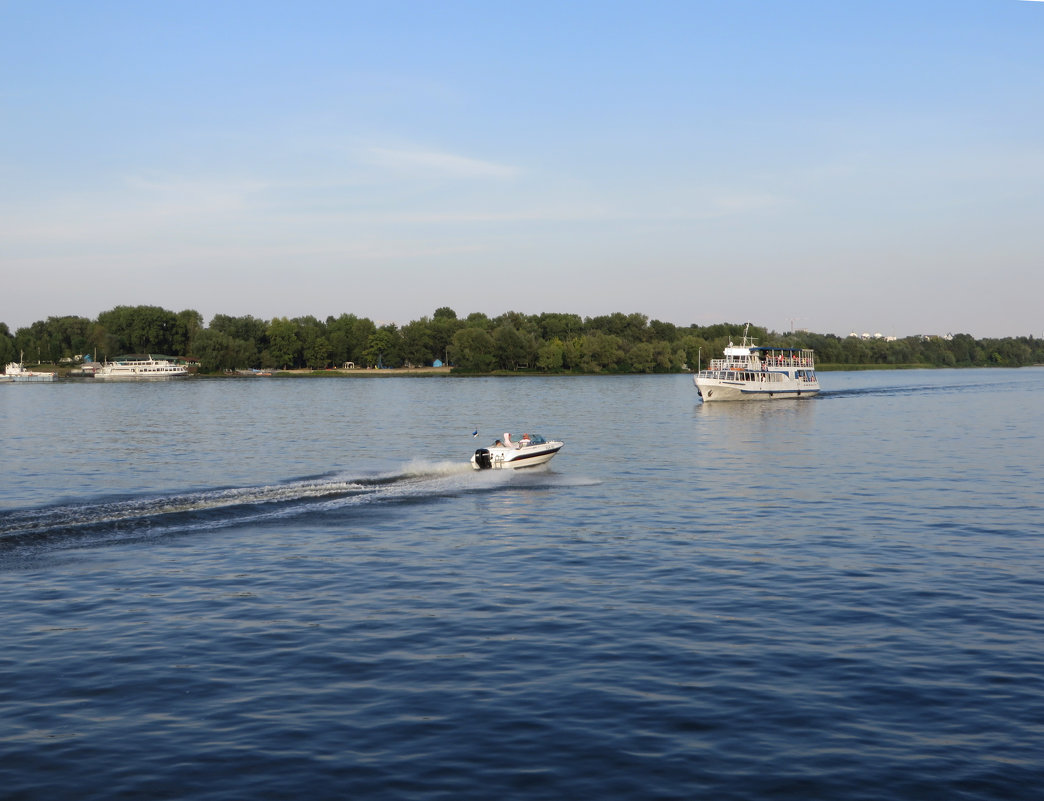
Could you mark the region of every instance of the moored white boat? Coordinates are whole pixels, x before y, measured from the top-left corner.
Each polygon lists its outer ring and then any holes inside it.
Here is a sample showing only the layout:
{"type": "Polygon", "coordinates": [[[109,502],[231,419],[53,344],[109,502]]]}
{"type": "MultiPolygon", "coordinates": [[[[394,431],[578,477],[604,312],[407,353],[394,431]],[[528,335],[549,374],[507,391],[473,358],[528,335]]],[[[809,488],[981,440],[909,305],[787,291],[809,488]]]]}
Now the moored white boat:
{"type": "Polygon", "coordinates": [[[525,434],[517,441],[513,440],[510,433],[505,433],[502,440],[498,439],[491,447],[477,449],[471,459],[472,467],[477,470],[492,469],[520,469],[545,464],[563,447],[564,442],[553,440],[545,440],[541,435],[525,434]]]}
{"type": "MultiPolygon", "coordinates": [[[[45,372],[29,370],[24,368],[23,361],[13,362],[7,364],[4,372],[0,377],[0,381],[12,383],[29,383],[52,382],[56,380],[56,374],[52,372],[45,372]]],[[[21,358],[24,360],[24,353],[21,358]]]]}
{"type": "Polygon", "coordinates": [[[120,357],[97,368],[94,373],[94,379],[113,380],[150,380],[183,377],[188,375],[187,367],[164,357],[144,356],[137,355],[120,357]]]}
{"type": "Polygon", "coordinates": [[[724,358],[712,360],[709,369],[699,371],[693,379],[698,393],[704,402],[781,399],[811,397],[821,390],[815,371],[813,350],[783,347],[757,347],[747,335],[748,324],[740,346],[736,346],[730,341],[724,352],[724,358]]]}

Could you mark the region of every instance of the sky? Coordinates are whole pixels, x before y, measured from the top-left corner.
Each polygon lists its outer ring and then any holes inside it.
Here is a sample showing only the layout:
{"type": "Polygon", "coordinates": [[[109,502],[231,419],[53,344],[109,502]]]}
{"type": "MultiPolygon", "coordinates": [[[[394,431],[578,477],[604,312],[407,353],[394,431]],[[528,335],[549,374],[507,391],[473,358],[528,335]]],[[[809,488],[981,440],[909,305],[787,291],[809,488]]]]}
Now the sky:
{"type": "Polygon", "coordinates": [[[1044,336],[1044,1],[1015,0],[733,0],[554,2],[173,0],[169,2],[0,0],[0,320],[14,330],[50,316],[95,316],[118,305],[140,305],[260,318],[353,314],[400,325],[448,306],[458,313],[637,313],[683,326],[750,321],[777,331],[804,328],[821,333],[969,333],[976,337],[1044,336]]]}

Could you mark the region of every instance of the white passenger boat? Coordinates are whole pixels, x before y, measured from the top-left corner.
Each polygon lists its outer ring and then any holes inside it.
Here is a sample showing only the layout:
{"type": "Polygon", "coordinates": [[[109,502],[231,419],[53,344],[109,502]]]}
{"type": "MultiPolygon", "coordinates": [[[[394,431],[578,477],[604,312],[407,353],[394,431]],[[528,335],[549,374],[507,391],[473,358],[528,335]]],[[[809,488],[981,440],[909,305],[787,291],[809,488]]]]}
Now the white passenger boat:
{"type": "Polygon", "coordinates": [[[730,341],[724,352],[724,359],[712,359],[709,369],[699,371],[693,378],[696,389],[704,402],[778,399],[812,397],[821,390],[815,373],[814,350],[782,347],[757,347],[747,335],[748,324],[741,345],[737,346],[730,341]]]}
{"type": "Polygon", "coordinates": [[[120,357],[97,368],[94,373],[94,379],[113,380],[150,380],[183,377],[188,375],[188,370],[185,365],[179,364],[166,357],[160,357],[135,355],[131,356],[120,357]]]}
{"type": "Polygon", "coordinates": [[[56,380],[56,374],[52,372],[44,372],[29,370],[24,367],[23,362],[9,362],[5,368],[4,374],[0,376],[0,381],[14,383],[27,383],[52,382],[56,380]]]}
{"type": "Polygon", "coordinates": [[[477,449],[471,459],[472,467],[477,470],[492,469],[514,469],[531,467],[547,463],[564,445],[562,441],[545,440],[541,435],[525,434],[517,441],[512,439],[510,433],[504,433],[503,440],[499,439],[490,447],[477,449]]]}

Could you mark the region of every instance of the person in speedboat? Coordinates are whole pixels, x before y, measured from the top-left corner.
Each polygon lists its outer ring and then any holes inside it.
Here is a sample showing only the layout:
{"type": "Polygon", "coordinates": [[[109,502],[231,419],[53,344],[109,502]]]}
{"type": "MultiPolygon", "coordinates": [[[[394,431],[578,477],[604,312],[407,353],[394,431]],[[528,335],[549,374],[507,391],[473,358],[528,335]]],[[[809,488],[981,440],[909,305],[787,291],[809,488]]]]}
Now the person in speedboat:
{"type": "Polygon", "coordinates": [[[494,446],[504,447],[517,449],[527,447],[532,444],[532,439],[529,433],[525,433],[519,441],[513,441],[511,438],[510,432],[505,432],[503,436],[503,443],[500,439],[495,442],[494,446]]]}

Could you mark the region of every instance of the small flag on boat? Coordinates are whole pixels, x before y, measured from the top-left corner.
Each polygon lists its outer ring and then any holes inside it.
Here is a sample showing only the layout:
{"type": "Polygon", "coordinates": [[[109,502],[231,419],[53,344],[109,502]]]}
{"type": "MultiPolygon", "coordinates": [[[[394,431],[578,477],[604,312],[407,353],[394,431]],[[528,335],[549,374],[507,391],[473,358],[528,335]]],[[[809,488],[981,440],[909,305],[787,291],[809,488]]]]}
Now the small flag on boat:
{"type": "Polygon", "coordinates": [[[473,437],[477,437],[479,432],[477,429],[473,432],[473,437]]]}

